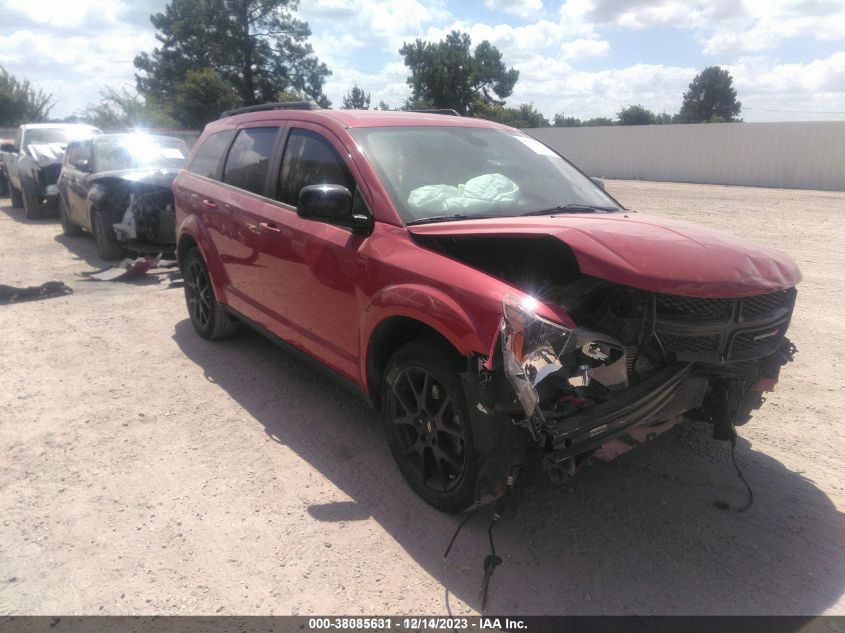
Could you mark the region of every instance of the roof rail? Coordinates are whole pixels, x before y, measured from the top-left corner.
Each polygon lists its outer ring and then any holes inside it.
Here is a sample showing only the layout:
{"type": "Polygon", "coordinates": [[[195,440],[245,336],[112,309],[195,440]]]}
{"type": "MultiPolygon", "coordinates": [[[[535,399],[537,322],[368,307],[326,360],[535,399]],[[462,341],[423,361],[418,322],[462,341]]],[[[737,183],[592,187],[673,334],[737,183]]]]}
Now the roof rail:
{"type": "Polygon", "coordinates": [[[287,102],[268,103],[249,106],[228,110],[220,114],[220,119],[239,114],[263,111],[280,110],[318,110],[322,108],[319,105],[311,101],[293,101],[287,102]]]}
{"type": "Polygon", "coordinates": [[[452,109],[413,109],[409,112],[420,113],[435,114],[453,116],[461,116],[456,110],[452,109]]]}

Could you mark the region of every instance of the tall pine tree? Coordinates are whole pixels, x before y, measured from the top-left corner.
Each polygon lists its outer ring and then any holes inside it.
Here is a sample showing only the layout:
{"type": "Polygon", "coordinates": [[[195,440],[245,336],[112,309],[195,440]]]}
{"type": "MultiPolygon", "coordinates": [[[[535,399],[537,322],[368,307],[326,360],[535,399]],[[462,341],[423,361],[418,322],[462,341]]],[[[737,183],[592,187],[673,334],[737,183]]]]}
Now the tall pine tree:
{"type": "MultiPolygon", "coordinates": [[[[196,84],[197,72],[210,71],[230,86],[242,105],[252,105],[276,100],[281,92],[295,93],[327,107],[331,104],[322,92],[324,81],[332,72],[317,59],[308,40],[311,33],[307,23],[295,18],[293,12],[297,7],[297,0],[171,0],[163,13],[153,14],[150,19],[158,32],[156,36],[161,45],[150,53],[144,52],[135,58],[137,86],[140,93],[167,108],[177,120],[197,119],[197,112],[182,118],[178,108],[179,95],[185,93],[184,83],[191,78],[196,84]]],[[[203,119],[213,118],[217,113],[207,112],[203,119]]]]}

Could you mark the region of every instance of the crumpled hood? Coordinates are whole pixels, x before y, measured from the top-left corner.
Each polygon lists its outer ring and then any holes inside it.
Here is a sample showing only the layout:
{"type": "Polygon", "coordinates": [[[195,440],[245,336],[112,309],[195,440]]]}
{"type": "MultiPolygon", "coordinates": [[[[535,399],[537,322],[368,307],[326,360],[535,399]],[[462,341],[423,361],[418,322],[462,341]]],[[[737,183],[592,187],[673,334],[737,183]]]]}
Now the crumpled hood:
{"type": "Polygon", "coordinates": [[[57,164],[62,162],[67,145],[66,143],[45,143],[41,144],[28,144],[27,150],[34,160],[42,167],[53,164],[57,164]]]}
{"type": "Polygon", "coordinates": [[[116,179],[156,186],[166,189],[170,189],[173,181],[178,174],[179,170],[172,170],[143,168],[141,169],[133,169],[106,171],[97,173],[89,177],[89,182],[96,182],[101,180],[116,179]]]}
{"type": "Polygon", "coordinates": [[[570,247],[582,273],[616,283],[655,292],[688,296],[722,298],[749,296],[791,288],[801,280],[800,270],[792,259],[780,251],[696,225],[631,212],[607,214],[569,214],[553,216],[521,217],[436,223],[407,227],[411,234],[437,236],[506,236],[553,235],[570,247]]]}

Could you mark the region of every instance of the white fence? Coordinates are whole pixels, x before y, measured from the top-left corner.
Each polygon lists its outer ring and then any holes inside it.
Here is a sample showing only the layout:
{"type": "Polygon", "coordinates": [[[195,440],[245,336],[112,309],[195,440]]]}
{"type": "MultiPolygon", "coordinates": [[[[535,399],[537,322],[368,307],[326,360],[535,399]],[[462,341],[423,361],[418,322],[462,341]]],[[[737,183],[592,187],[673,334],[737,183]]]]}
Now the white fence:
{"type": "Polygon", "coordinates": [[[837,122],[800,122],[590,127],[586,128],[540,128],[525,130],[562,154],[591,176],[614,178],[845,191],[845,121],[837,122]]]}

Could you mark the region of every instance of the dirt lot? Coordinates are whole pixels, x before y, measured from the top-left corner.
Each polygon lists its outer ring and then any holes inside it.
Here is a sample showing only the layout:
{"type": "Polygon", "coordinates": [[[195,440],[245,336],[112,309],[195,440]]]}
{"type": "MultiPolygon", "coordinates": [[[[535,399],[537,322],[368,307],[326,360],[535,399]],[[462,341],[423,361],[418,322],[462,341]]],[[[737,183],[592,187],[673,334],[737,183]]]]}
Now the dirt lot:
{"type": "MultiPolygon", "coordinates": [[[[482,559],[486,554],[486,519],[478,517],[461,536],[448,562],[442,554],[458,520],[427,507],[404,484],[382,439],[377,416],[359,400],[251,332],[215,345],[197,338],[187,319],[181,291],[167,282],[130,285],[83,282],[73,272],[101,267],[91,237],[63,238],[56,220],[29,222],[4,199],[0,201],[0,283],[21,285],[61,279],[73,287],[74,295],[0,308],[0,613],[54,614],[376,613],[471,613],[477,611],[482,559]]],[[[787,250],[805,273],[790,336],[801,351],[758,416],[739,431],[738,457],[755,492],[755,505],[745,514],[715,508],[714,499],[743,503],[744,490],[731,467],[728,446],[710,440],[704,426],[688,423],[612,463],[587,466],[571,484],[531,489],[516,518],[499,523],[495,542],[506,563],[494,575],[488,607],[491,611],[530,614],[845,614],[845,480],[844,439],[845,307],[845,193],[612,181],[607,188],[632,209],[698,222],[787,250]]]]}

